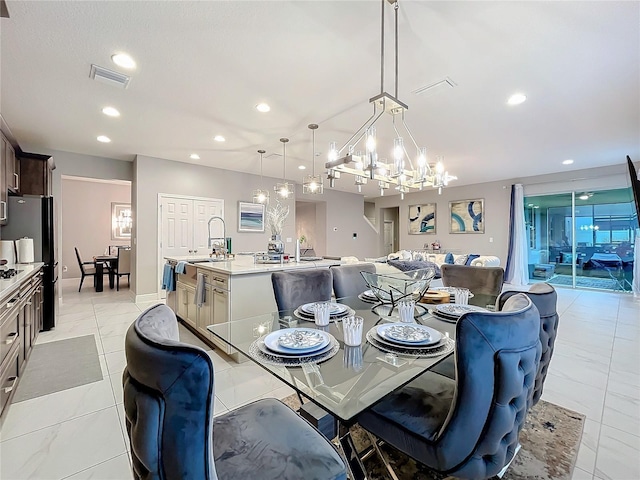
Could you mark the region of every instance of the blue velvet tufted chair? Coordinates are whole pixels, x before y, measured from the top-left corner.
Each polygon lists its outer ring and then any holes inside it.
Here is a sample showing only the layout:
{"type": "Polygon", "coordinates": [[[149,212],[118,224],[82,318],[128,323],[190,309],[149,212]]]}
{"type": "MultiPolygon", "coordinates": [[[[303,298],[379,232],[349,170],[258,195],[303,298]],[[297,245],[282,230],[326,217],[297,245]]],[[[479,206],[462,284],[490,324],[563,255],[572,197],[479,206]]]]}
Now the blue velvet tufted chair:
{"type": "Polygon", "coordinates": [[[333,266],[330,268],[333,278],[333,290],[336,298],[354,297],[369,289],[360,272],[364,272],[375,273],[375,265],[370,263],[362,264],[333,266]]]}
{"type": "MultiPolygon", "coordinates": [[[[552,356],[558,327],[559,319],[557,312],[557,294],[554,288],[547,283],[536,283],[525,293],[532,301],[536,306],[540,314],[541,323],[540,327],[540,339],[542,347],[542,354],[536,378],[532,401],[532,405],[537,404],[543,392],[543,386],[552,356]]],[[[519,292],[509,291],[502,293],[497,302],[499,309],[502,309],[507,300],[519,292]]]]}
{"type": "Polygon", "coordinates": [[[278,311],[292,311],[301,305],[308,303],[319,301],[326,301],[330,300],[332,291],[332,272],[327,268],[314,269],[299,271],[275,272],[271,276],[274,294],[278,311]]]}
{"type": "Polygon", "coordinates": [[[345,465],[334,447],[311,425],[285,405],[274,399],[260,400],[214,418],[214,369],[210,357],[200,348],[179,342],[177,319],[167,305],[156,305],[142,313],[127,332],[125,342],[127,363],[123,377],[126,424],[131,446],[133,473],[136,480],[198,480],[297,479],[346,479],[345,465]]]}
{"type": "Polygon", "coordinates": [[[455,477],[467,479],[486,479],[498,474],[512,459],[518,447],[518,435],[524,423],[541,353],[539,337],[539,315],[536,308],[525,295],[516,295],[506,302],[502,312],[470,313],[461,316],[456,327],[456,351],[457,381],[441,375],[427,373],[386,397],[376,405],[358,416],[358,421],[362,427],[387,443],[430,468],[455,477]]]}

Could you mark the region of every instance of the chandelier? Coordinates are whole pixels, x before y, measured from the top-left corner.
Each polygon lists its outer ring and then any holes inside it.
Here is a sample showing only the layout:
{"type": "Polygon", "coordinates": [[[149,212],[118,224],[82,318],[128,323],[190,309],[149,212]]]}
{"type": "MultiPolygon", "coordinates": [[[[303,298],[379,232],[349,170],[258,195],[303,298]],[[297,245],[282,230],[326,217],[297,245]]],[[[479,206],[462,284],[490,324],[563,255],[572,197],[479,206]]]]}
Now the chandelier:
{"type": "Polygon", "coordinates": [[[408,109],[407,105],[398,99],[398,0],[382,0],[381,27],[381,52],[380,56],[381,74],[381,84],[380,93],[369,100],[373,107],[373,114],[347,141],[339,150],[335,142],[330,145],[326,167],[330,186],[334,188],[335,182],[344,173],[355,175],[355,184],[359,191],[369,180],[376,181],[382,195],[392,184],[404,200],[404,194],[413,189],[421,190],[425,187],[435,187],[440,194],[443,187],[448,185],[449,181],[458,179],[446,171],[441,160],[434,164],[428,162],[425,148],[419,146],[405,122],[405,113],[408,109]],[[395,96],[384,91],[384,15],[385,3],[390,3],[394,9],[395,33],[395,96]],[[395,135],[393,146],[389,151],[391,161],[379,156],[376,134],[376,122],[386,113],[390,114],[395,135]],[[399,125],[403,128],[416,152],[415,156],[409,155],[404,139],[399,130],[399,125]],[[364,139],[362,150],[355,150],[364,139]]]}
{"type": "Polygon", "coordinates": [[[253,190],[253,203],[265,204],[269,204],[269,191],[262,189],[263,183],[263,154],[267,152],[261,149],[257,151],[260,155],[260,188],[253,190]]]}
{"type": "Polygon", "coordinates": [[[315,157],[316,153],[315,148],[315,130],[319,128],[317,124],[309,124],[308,127],[312,132],[312,175],[308,175],[303,178],[303,194],[323,194],[323,180],[321,175],[316,175],[315,164],[315,157]]]}
{"type": "Polygon", "coordinates": [[[276,183],[274,189],[282,199],[290,198],[289,197],[293,191],[293,185],[285,180],[286,174],[286,144],[290,140],[287,138],[280,138],[280,142],[282,142],[283,146],[283,177],[282,182],[276,183]]]}

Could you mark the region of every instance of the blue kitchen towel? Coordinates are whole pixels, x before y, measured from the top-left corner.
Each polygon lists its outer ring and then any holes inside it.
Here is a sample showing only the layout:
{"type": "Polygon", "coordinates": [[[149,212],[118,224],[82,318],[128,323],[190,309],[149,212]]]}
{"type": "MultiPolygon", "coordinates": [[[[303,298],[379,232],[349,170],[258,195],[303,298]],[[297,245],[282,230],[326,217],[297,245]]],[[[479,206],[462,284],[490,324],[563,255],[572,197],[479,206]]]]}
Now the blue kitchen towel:
{"type": "Polygon", "coordinates": [[[185,261],[179,261],[176,266],[175,268],[175,272],[178,274],[184,274],[187,262],[185,261]]]}
{"type": "Polygon", "coordinates": [[[169,291],[175,291],[176,289],[174,271],[174,267],[170,264],[164,264],[162,284],[162,289],[169,291]]]}

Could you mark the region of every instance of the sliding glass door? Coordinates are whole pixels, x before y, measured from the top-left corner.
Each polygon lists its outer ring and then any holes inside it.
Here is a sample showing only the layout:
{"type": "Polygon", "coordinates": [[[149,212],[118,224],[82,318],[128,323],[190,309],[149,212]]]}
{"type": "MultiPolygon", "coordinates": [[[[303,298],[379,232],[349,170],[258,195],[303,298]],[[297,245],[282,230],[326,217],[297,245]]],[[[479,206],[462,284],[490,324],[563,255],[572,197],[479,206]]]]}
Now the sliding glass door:
{"type": "Polygon", "coordinates": [[[627,291],[631,290],[635,233],[638,222],[633,205],[631,189],[617,189],[597,192],[574,192],[525,198],[525,219],[527,223],[529,246],[529,276],[531,281],[545,281],[557,285],[627,291]]]}

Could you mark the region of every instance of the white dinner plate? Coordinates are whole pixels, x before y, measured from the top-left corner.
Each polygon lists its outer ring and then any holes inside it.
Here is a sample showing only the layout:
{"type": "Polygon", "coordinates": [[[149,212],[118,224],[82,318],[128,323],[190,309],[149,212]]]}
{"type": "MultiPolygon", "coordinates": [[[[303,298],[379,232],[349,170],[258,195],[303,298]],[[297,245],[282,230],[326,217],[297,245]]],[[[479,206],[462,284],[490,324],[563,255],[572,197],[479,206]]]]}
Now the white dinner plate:
{"type": "Polygon", "coordinates": [[[289,328],[275,331],[269,334],[265,337],[264,342],[268,349],[277,352],[282,353],[297,354],[301,355],[315,352],[327,346],[330,342],[330,337],[328,333],[317,329],[307,328],[289,328]],[[282,335],[290,333],[295,330],[317,333],[322,337],[322,341],[317,345],[310,347],[294,349],[285,347],[279,344],[279,340],[282,335]]]}
{"type": "Polygon", "coordinates": [[[299,352],[280,352],[274,351],[268,348],[265,344],[263,340],[259,340],[257,344],[259,349],[264,353],[271,356],[275,357],[284,358],[295,358],[303,356],[307,356],[312,357],[324,354],[331,350],[333,348],[333,344],[331,342],[323,348],[318,350],[307,353],[302,354],[299,352]]]}
{"type": "MultiPolygon", "coordinates": [[[[330,304],[330,315],[334,316],[345,312],[347,308],[345,305],[332,302],[330,304]]],[[[315,311],[315,302],[309,303],[303,305],[299,307],[302,311],[310,315],[314,315],[315,311]]]]}
{"type": "Polygon", "coordinates": [[[473,305],[467,305],[457,304],[440,304],[436,305],[436,311],[440,314],[452,318],[458,318],[466,313],[473,312],[485,312],[489,311],[485,308],[473,305]]]}
{"type": "Polygon", "coordinates": [[[397,344],[406,345],[406,344],[423,346],[430,345],[437,343],[441,340],[443,334],[432,328],[418,324],[396,323],[380,325],[375,329],[378,336],[397,344]]]}

